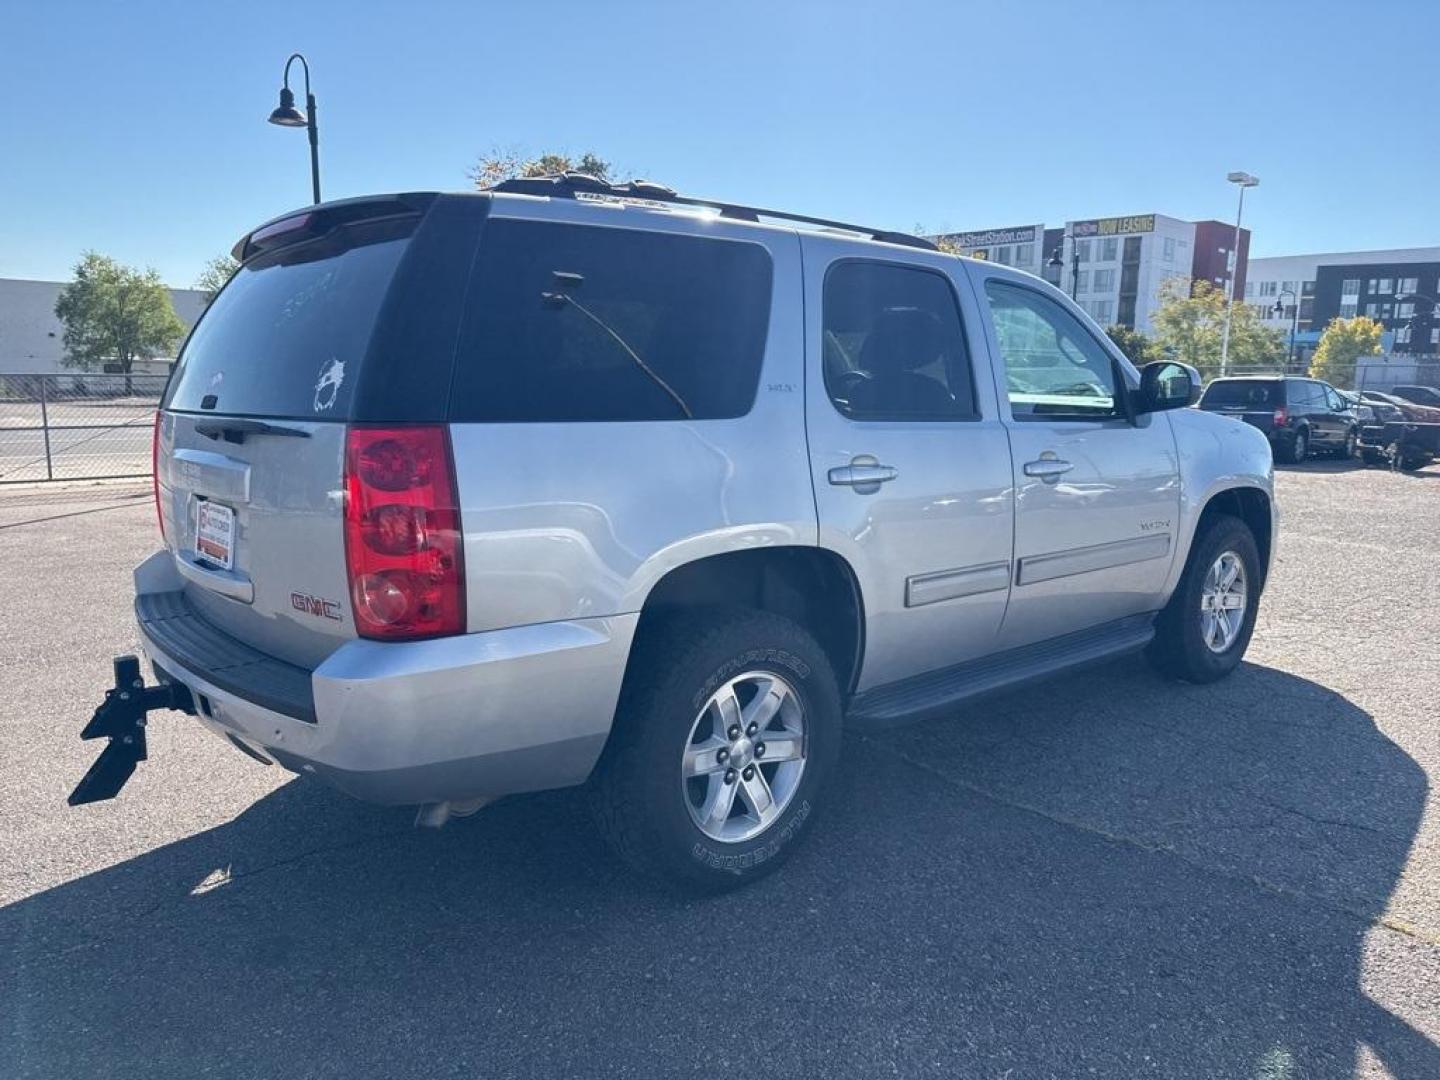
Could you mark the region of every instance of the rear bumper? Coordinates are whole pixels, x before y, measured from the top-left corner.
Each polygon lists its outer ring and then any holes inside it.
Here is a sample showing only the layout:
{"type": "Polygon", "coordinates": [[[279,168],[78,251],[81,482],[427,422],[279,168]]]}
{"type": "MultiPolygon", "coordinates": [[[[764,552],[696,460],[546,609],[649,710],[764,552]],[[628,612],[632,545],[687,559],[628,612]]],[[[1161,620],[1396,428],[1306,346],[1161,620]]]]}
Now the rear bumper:
{"type": "MultiPolygon", "coordinates": [[[[232,669],[202,663],[203,653],[185,645],[186,638],[139,623],[145,649],[160,678],[183,683],[196,696],[200,723],[244,749],[293,771],[312,774],[358,799],[385,804],[413,804],[488,797],[579,784],[588,777],[608,736],[638,614],[524,626],[410,643],[346,642],[309,675],[314,720],[280,711],[275,700],[248,690],[232,669]]],[[[180,591],[164,552],[137,568],[136,582],[139,595],[180,591]]]]}

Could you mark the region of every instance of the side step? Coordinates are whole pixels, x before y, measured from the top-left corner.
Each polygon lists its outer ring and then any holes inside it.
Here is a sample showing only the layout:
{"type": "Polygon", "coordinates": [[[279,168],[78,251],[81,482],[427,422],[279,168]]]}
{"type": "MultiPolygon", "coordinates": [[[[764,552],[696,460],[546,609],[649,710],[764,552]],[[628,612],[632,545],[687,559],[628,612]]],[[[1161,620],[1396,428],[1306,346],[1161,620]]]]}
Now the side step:
{"type": "Polygon", "coordinates": [[[846,721],[862,729],[884,727],[941,714],[969,699],[1022,685],[1143,649],[1154,638],[1154,612],[1126,618],[1083,631],[1025,646],[867,690],[853,697],[846,721]]]}

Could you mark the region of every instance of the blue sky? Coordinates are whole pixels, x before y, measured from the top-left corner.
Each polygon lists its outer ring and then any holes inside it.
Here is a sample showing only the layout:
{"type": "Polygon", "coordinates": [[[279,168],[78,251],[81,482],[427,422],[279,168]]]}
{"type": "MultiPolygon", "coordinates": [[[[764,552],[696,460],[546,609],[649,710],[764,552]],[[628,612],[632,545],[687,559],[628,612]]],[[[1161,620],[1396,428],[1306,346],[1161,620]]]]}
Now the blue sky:
{"type": "Polygon", "coordinates": [[[964,229],[1154,211],[1187,218],[1234,216],[1227,171],[1244,168],[1263,179],[1245,206],[1256,255],[1440,244],[1440,4],[1423,0],[1390,3],[948,2],[630,4],[620,0],[456,3],[81,3],[7,4],[5,57],[0,78],[0,276],[62,279],[85,248],[158,269],[170,284],[189,285],[204,262],[257,222],[309,201],[305,135],[267,125],[286,55],[296,48],[310,56],[320,106],[322,170],[327,198],[394,189],[463,189],[472,161],[487,148],[594,150],[631,171],[691,192],[896,228],[964,229]]]}

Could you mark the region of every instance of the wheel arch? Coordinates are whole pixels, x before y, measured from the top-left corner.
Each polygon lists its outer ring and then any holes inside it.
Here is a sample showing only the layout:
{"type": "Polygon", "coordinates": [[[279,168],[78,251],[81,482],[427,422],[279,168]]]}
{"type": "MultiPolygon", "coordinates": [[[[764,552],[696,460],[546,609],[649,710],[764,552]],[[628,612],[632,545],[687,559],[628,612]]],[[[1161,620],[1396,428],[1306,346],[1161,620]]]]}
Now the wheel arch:
{"type": "Polygon", "coordinates": [[[848,698],[858,679],[864,647],[864,606],[858,579],[846,559],[826,548],[794,545],[724,552],[693,559],[669,570],[650,589],[643,604],[637,635],[643,634],[658,618],[687,609],[736,607],[769,612],[790,619],[812,634],[831,662],[841,694],[848,698]]]}
{"type": "Polygon", "coordinates": [[[1270,493],[1257,487],[1244,486],[1226,488],[1212,494],[1202,509],[1193,535],[1198,537],[1213,517],[1224,514],[1236,517],[1245,523],[1254,537],[1260,554],[1262,578],[1260,584],[1262,591],[1268,578],[1274,541],[1274,522],[1270,493]]]}

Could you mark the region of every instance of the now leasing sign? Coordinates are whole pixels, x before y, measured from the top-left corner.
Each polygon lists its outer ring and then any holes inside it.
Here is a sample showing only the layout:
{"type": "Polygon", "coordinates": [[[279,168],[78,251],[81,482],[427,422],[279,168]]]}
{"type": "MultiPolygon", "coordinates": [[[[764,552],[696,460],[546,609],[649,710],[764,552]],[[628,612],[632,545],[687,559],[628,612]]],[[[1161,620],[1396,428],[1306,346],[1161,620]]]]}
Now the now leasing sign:
{"type": "Polygon", "coordinates": [[[1106,236],[1149,233],[1154,231],[1156,214],[1150,214],[1070,222],[1070,235],[1077,237],[1106,236]]]}

